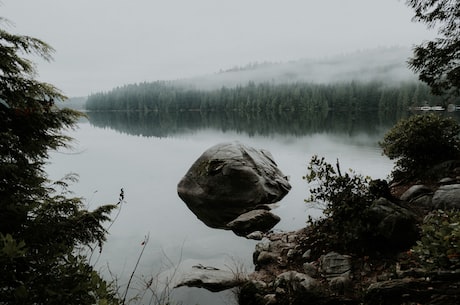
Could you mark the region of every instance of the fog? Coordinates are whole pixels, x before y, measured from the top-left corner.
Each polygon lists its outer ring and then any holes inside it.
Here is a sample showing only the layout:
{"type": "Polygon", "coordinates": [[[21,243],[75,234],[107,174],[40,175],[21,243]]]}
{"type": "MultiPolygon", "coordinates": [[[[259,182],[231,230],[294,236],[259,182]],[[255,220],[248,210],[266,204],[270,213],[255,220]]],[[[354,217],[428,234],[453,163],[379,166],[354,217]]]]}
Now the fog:
{"type": "Polygon", "coordinates": [[[251,82],[259,83],[266,82],[278,84],[300,82],[330,84],[331,83],[348,83],[352,81],[365,82],[377,81],[392,85],[407,81],[415,81],[418,77],[407,67],[407,61],[412,52],[409,48],[395,47],[391,48],[380,48],[328,57],[319,60],[305,59],[280,63],[254,63],[241,67],[237,67],[216,73],[189,78],[174,82],[198,89],[215,89],[224,86],[228,87],[243,86],[251,82]]]}
{"type": "Polygon", "coordinates": [[[218,1],[212,0],[138,0],[134,1],[112,0],[85,0],[73,1],[51,0],[0,0],[0,15],[10,20],[15,26],[6,28],[11,32],[33,36],[44,40],[56,49],[53,63],[38,62],[39,79],[54,84],[69,96],[79,96],[107,90],[125,84],[147,81],[180,79],[213,74],[219,71],[256,62],[267,62],[284,63],[305,59],[317,61],[362,50],[370,50],[382,47],[402,47],[410,49],[413,45],[432,38],[435,33],[426,29],[424,25],[411,22],[413,12],[400,0],[334,0],[324,1],[302,0],[251,0],[218,1]]]}

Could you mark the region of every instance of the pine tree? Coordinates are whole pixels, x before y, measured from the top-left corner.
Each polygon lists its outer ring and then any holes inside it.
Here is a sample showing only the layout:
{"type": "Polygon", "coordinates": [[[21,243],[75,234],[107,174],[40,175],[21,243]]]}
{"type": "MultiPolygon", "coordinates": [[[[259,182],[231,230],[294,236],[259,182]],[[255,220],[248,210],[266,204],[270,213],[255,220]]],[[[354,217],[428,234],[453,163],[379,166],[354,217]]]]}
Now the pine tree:
{"type": "Polygon", "coordinates": [[[79,250],[88,245],[102,245],[106,235],[103,222],[109,220],[108,215],[115,206],[111,205],[102,206],[93,211],[83,210],[81,198],[69,198],[66,194],[66,181],[50,182],[47,177],[43,167],[51,150],[68,145],[69,138],[62,133],[63,129],[73,127],[80,114],[68,109],[58,109],[54,102],[65,98],[60,91],[53,86],[36,80],[35,65],[28,59],[32,54],[49,61],[53,50],[49,45],[38,39],[27,36],[11,34],[3,28],[8,22],[0,17],[0,281],[0,304],[95,304],[99,302],[114,305],[117,301],[107,284],[89,264],[79,250]]]}

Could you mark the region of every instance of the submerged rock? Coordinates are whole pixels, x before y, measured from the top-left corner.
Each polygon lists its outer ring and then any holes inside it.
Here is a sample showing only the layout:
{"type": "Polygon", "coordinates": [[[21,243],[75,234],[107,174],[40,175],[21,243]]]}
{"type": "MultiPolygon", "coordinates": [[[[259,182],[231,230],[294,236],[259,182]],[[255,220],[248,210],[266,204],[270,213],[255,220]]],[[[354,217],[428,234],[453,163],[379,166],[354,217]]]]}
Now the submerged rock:
{"type": "Polygon", "coordinates": [[[264,205],[279,201],[288,193],[291,187],[286,176],[279,170],[271,154],[267,151],[250,147],[237,142],[215,145],[204,152],[195,162],[178,184],[177,190],[179,196],[196,216],[208,226],[215,228],[229,229],[227,224],[241,215],[264,205]]]}

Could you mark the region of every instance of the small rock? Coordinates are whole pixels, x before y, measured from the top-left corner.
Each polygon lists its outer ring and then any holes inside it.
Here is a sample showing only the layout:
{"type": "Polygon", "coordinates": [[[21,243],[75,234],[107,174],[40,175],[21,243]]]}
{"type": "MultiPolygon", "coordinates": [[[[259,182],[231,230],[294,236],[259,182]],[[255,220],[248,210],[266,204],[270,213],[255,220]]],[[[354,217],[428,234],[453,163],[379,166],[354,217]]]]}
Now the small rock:
{"type": "Polygon", "coordinates": [[[309,260],[311,257],[311,251],[312,253],[311,249],[308,249],[307,252],[306,250],[302,256],[302,258],[307,259],[305,260],[309,260]]]}
{"type": "Polygon", "coordinates": [[[268,294],[264,296],[265,304],[266,305],[273,305],[278,304],[277,300],[276,299],[276,294],[268,294]]]}
{"type": "Polygon", "coordinates": [[[234,233],[240,236],[245,236],[252,232],[257,231],[261,231],[266,232],[272,228],[280,221],[280,217],[266,210],[253,210],[239,216],[235,219],[227,224],[227,227],[231,229],[234,233]]]}
{"type": "Polygon", "coordinates": [[[312,263],[304,263],[303,265],[303,269],[304,273],[314,278],[318,276],[318,270],[316,266],[312,263]]]}
{"type": "Polygon", "coordinates": [[[297,251],[293,249],[289,249],[287,253],[287,257],[291,259],[296,256],[298,252],[297,251]]]}
{"type": "Polygon", "coordinates": [[[275,254],[271,252],[263,251],[257,256],[255,265],[263,265],[271,262],[275,262],[278,261],[278,255],[275,254]]]}
{"type": "Polygon", "coordinates": [[[441,179],[439,182],[440,185],[445,185],[452,184],[456,183],[456,179],[448,177],[441,179]]]}
{"type": "Polygon", "coordinates": [[[294,243],[296,241],[297,237],[297,235],[295,234],[289,234],[291,235],[287,235],[287,242],[290,243],[294,243]]]}
{"type": "Polygon", "coordinates": [[[270,243],[267,239],[266,241],[260,242],[256,244],[255,249],[256,252],[269,251],[270,251],[270,243]]]}
{"type": "Polygon", "coordinates": [[[280,288],[286,288],[290,291],[302,293],[311,293],[315,291],[319,286],[319,282],[308,275],[303,273],[301,273],[294,271],[288,271],[283,273],[282,273],[276,278],[275,283],[275,287],[280,288]]]}
{"type": "Polygon", "coordinates": [[[329,281],[329,286],[332,292],[336,295],[344,295],[352,286],[352,282],[349,275],[347,273],[346,275],[332,278],[329,281]]]}
{"type": "Polygon", "coordinates": [[[351,269],[351,260],[350,256],[344,255],[334,252],[330,252],[320,257],[320,266],[321,270],[325,277],[330,278],[340,276],[350,271],[351,269]]]}
{"type": "Polygon", "coordinates": [[[254,240],[262,240],[264,236],[264,233],[260,231],[256,231],[254,232],[253,232],[247,235],[246,238],[254,240]]]}
{"type": "Polygon", "coordinates": [[[257,290],[263,290],[267,288],[267,284],[265,282],[257,280],[252,280],[251,282],[257,290]]]}

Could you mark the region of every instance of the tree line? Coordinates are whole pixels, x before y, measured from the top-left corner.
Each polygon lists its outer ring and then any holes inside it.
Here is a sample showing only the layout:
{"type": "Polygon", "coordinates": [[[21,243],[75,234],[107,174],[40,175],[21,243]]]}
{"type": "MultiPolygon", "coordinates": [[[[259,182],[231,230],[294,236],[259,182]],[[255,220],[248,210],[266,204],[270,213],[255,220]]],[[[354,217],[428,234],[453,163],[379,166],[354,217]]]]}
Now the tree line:
{"type": "Polygon", "coordinates": [[[188,110],[211,111],[249,111],[253,112],[268,111],[288,111],[369,110],[377,110],[385,112],[405,111],[411,106],[420,106],[427,103],[431,105],[442,103],[442,98],[431,94],[428,86],[419,82],[407,82],[396,85],[389,85],[382,82],[371,82],[365,83],[353,81],[346,83],[325,84],[305,83],[289,83],[285,84],[261,83],[250,82],[244,86],[237,86],[232,88],[224,87],[214,90],[204,90],[176,85],[172,82],[164,81],[155,81],[157,82],[133,84],[115,88],[110,91],[93,94],[89,96],[85,108],[90,111],[181,111],[188,110]]]}

